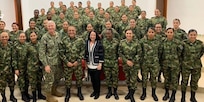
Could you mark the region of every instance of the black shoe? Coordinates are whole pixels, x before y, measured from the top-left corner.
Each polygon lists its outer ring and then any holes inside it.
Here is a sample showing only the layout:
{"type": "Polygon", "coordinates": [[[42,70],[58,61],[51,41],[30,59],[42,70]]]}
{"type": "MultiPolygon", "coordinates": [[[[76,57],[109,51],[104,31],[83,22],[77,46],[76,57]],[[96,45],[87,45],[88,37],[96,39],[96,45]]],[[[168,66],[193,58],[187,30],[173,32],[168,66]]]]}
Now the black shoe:
{"type": "Polygon", "coordinates": [[[17,100],[14,95],[10,95],[10,101],[15,102],[17,102],[17,100]]]}
{"type": "Polygon", "coordinates": [[[2,100],[2,102],[7,102],[7,100],[5,96],[2,100]]]}
{"type": "Polygon", "coordinates": [[[113,94],[115,99],[118,100],[119,100],[119,97],[117,92],[117,88],[114,88],[114,94],[113,94]]]}
{"type": "Polygon", "coordinates": [[[143,92],[140,98],[141,100],[145,100],[146,96],[146,88],[143,88],[143,92]]]}
{"type": "Polygon", "coordinates": [[[152,88],[152,96],[154,100],[154,101],[158,101],[158,98],[156,94],[156,88],[152,88]]]}
{"type": "Polygon", "coordinates": [[[23,91],[21,94],[22,94],[22,100],[26,102],[29,102],[30,100],[23,91]]]}
{"type": "Polygon", "coordinates": [[[173,89],[172,94],[170,98],[169,102],[175,102],[175,98],[176,90],[174,90],[173,89]]]}
{"type": "Polygon", "coordinates": [[[125,97],[125,101],[126,100],[130,99],[130,87],[128,85],[128,93],[125,97]]]}
{"type": "Polygon", "coordinates": [[[70,92],[70,88],[67,88],[66,91],[65,102],[69,102],[70,96],[71,98],[70,92]]]}
{"type": "Polygon", "coordinates": [[[100,95],[98,94],[100,93],[96,93],[94,99],[98,99],[100,95]]]}
{"type": "Polygon", "coordinates": [[[135,90],[131,89],[130,92],[130,100],[131,102],[135,102],[134,96],[135,90]]]}
{"type": "Polygon", "coordinates": [[[190,101],[193,102],[197,102],[196,98],[195,97],[195,92],[191,91],[191,96],[190,101]]]}
{"type": "Polygon", "coordinates": [[[38,97],[38,99],[46,100],[46,98],[42,93],[41,88],[41,84],[39,84],[38,86],[37,84],[38,97]]]}
{"type": "Polygon", "coordinates": [[[93,97],[97,94],[94,92],[92,92],[90,96],[91,97],[93,97]]]}
{"type": "Polygon", "coordinates": [[[181,102],[186,102],[185,98],[186,96],[186,92],[184,91],[182,91],[182,95],[181,102]]]}
{"type": "Polygon", "coordinates": [[[77,96],[78,96],[80,100],[84,100],[84,98],[81,91],[81,87],[78,87],[78,91],[77,96]]]}
{"type": "Polygon", "coordinates": [[[167,88],[165,88],[165,95],[163,97],[164,102],[165,101],[169,99],[169,89],[167,88]]]}
{"type": "Polygon", "coordinates": [[[2,95],[2,102],[7,102],[6,95],[5,97],[5,92],[0,94],[2,95]]]}
{"type": "Polygon", "coordinates": [[[112,96],[112,92],[111,87],[108,87],[108,92],[106,96],[106,99],[108,99],[112,96]]]}

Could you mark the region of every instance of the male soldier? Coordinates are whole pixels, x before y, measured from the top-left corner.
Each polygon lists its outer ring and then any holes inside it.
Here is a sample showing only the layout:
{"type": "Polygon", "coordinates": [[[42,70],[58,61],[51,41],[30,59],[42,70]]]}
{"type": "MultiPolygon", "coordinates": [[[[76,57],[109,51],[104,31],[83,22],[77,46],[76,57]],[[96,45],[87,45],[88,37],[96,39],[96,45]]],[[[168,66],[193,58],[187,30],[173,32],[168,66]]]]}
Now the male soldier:
{"type": "Polygon", "coordinates": [[[121,40],[119,46],[119,57],[123,58],[122,59],[123,65],[123,69],[125,73],[127,86],[128,86],[128,93],[125,97],[126,100],[129,99],[132,101],[130,102],[135,102],[134,95],[135,91],[137,87],[137,80],[138,70],[140,66],[139,60],[140,62],[140,57],[142,54],[142,50],[138,40],[133,38],[135,37],[134,36],[132,30],[128,29],[127,29],[125,33],[126,39],[121,40]]]}
{"type": "MultiPolygon", "coordinates": [[[[34,20],[30,20],[29,23],[29,28],[25,31],[26,37],[26,41],[29,42],[30,40],[30,35],[32,32],[36,32],[38,35],[39,31],[39,30],[36,26],[36,22],[34,20]]],[[[40,40],[41,36],[39,34],[38,39],[39,40],[40,40]]]]}
{"type": "Polygon", "coordinates": [[[41,66],[42,65],[39,59],[39,44],[37,40],[37,34],[34,32],[33,31],[30,35],[30,37],[31,41],[28,43],[27,56],[27,68],[28,78],[31,86],[33,97],[33,102],[36,102],[37,100],[36,95],[36,91],[38,91],[38,99],[42,99],[44,100],[47,98],[42,94],[41,89],[41,85],[43,74],[41,66]]]}
{"type": "Polygon", "coordinates": [[[181,41],[187,39],[187,33],[185,32],[186,31],[180,28],[180,23],[181,25],[180,19],[177,19],[177,18],[173,20],[173,24],[174,32],[175,33],[174,36],[175,38],[181,41]]]}
{"type": "Polygon", "coordinates": [[[77,36],[83,35],[81,34],[84,32],[82,28],[83,22],[81,18],[80,20],[80,16],[81,16],[78,12],[74,12],[74,16],[72,20],[69,22],[71,26],[74,26],[76,28],[77,32],[77,36]]]}
{"type": "Polygon", "coordinates": [[[83,14],[84,8],[82,6],[82,2],[78,2],[78,12],[81,16],[83,14]]]}
{"type": "Polygon", "coordinates": [[[121,18],[121,22],[119,22],[116,28],[117,32],[120,34],[120,38],[123,39],[125,38],[125,36],[124,32],[126,29],[128,25],[129,24],[127,15],[123,14],[121,18]]]}
{"type": "Polygon", "coordinates": [[[155,17],[152,17],[151,20],[151,26],[153,27],[156,25],[154,24],[160,23],[162,25],[163,29],[164,30],[165,30],[167,25],[167,21],[165,17],[162,16],[160,10],[159,9],[155,9],[155,17]]]}
{"type": "Polygon", "coordinates": [[[39,17],[39,11],[40,10],[36,9],[34,11],[34,17],[30,18],[29,22],[30,21],[32,20],[36,22],[36,27],[39,29],[43,28],[42,27],[43,19],[39,17]]]}
{"type": "Polygon", "coordinates": [[[126,0],[121,0],[121,6],[119,6],[120,10],[120,12],[121,12],[123,16],[124,13],[125,15],[128,10],[128,6],[126,6],[125,1],[126,0]]]}
{"type": "Polygon", "coordinates": [[[19,34],[23,32],[22,30],[19,30],[19,26],[15,21],[13,24],[12,22],[12,27],[13,31],[10,31],[9,38],[9,40],[13,43],[14,43],[19,40],[18,39],[19,34]]]}
{"type": "Polygon", "coordinates": [[[60,63],[59,56],[59,52],[58,54],[59,49],[58,45],[61,39],[60,38],[59,33],[56,32],[56,23],[55,25],[54,21],[48,21],[47,28],[48,26],[48,32],[42,36],[41,41],[39,48],[39,56],[40,60],[42,63],[44,67],[45,73],[44,72],[45,82],[46,95],[46,100],[49,102],[57,102],[59,101],[52,96],[52,95],[59,96],[59,97],[63,96],[63,94],[58,92],[57,89],[57,85],[60,80],[61,76],[58,75],[60,70],[59,68],[61,68],[60,63]]]}
{"type": "Polygon", "coordinates": [[[141,8],[140,7],[136,5],[136,0],[132,0],[132,5],[134,9],[134,10],[138,15],[138,17],[141,13],[141,8]]]}
{"type": "Polygon", "coordinates": [[[112,27],[112,22],[111,21],[107,21],[106,23],[105,21],[105,27],[101,33],[102,38],[106,36],[106,30],[111,29],[112,31],[113,36],[112,34],[112,36],[117,39],[120,40],[120,36],[118,32],[112,27]]]}
{"type": "Polygon", "coordinates": [[[54,1],[51,1],[50,4],[50,9],[49,7],[48,12],[50,12],[52,8],[53,9],[56,11],[57,11],[57,9],[54,5],[54,1]]]}
{"type": "Polygon", "coordinates": [[[13,50],[13,48],[11,44],[11,43],[8,42],[9,38],[9,34],[6,32],[2,32],[0,36],[1,37],[0,48],[0,77],[0,92],[2,96],[2,102],[7,102],[6,99],[5,92],[6,84],[7,81],[10,89],[10,100],[13,102],[17,102],[17,100],[14,96],[15,77],[13,71],[14,73],[13,68],[17,66],[15,60],[16,60],[14,54],[15,54],[13,50]]]}
{"type": "Polygon", "coordinates": [[[90,11],[94,12],[94,8],[91,6],[91,2],[92,1],[88,0],[87,3],[86,9],[87,7],[90,11]]]}
{"type": "Polygon", "coordinates": [[[112,29],[106,29],[105,34],[105,38],[103,40],[103,44],[105,53],[104,58],[104,71],[106,79],[106,84],[108,88],[108,92],[106,96],[106,99],[109,99],[112,95],[112,88],[114,89],[114,93],[113,94],[116,100],[120,99],[119,98],[117,93],[118,81],[118,77],[119,71],[117,61],[118,63],[118,49],[119,43],[118,39],[117,39],[113,37],[113,33],[112,29]]]}
{"type": "Polygon", "coordinates": [[[5,29],[6,23],[4,21],[0,21],[0,34],[3,32],[8,32],[9,34],[9,30],[7,30],[5,29]]]}
{"type": "Polygon", "coordinates": [[[114,3],[115,2],[111,1],[109,2],[109,6],[106,10],[106,12],[109,12],[107,13],[112,14],[114,11],[114,3]]]}
{"type": "Polygon", "coordinates": [[[64,13],[60,13],[59,16],[59,18],[57,22],[56,23],[57,31],[59,32],[63,27],[63,22],[67,21],[67,19],[65,17],[64,13]]]}
{"type": "Polygon", "coordinates": [[[17,58],[17,67],[15,69],[15,73],[18,77],[18,81],[20,90],[21,91],[22,99],[23,100],[27,102],[27,101],[31,101],[29,100],[33,97],[29,95],[28,92],[29,83],[27,71],[27,50],[28,46],[26,42],[26,37],[25,33],[20,33],[19,38],[18,36],[19,41],[15,43],[15,50],[17,58]]]}
{"type": "Polygon", "coordinates": [[[63,61],[65,65],[64,71],[65,73],[65,77],[66,91],[65,102],[69,102],[70,94],[70,90],[72,82],[72,74],[74,73],[76,77],[76,83],[78,90],[77,96],[78,96],[80,100],[84,100],[84,98],[81,91],[82,83],[82,76],[83,74],[81,66],[81,61],[84,54],[84,47],[85,43],[83,39],[81,38],[77,38],[76,35],[76,31],[75,27],[71,26],[68,29],[68,36],[64,37],[61,42],[59,48],[60,46],[60,56],[63,61]]]}

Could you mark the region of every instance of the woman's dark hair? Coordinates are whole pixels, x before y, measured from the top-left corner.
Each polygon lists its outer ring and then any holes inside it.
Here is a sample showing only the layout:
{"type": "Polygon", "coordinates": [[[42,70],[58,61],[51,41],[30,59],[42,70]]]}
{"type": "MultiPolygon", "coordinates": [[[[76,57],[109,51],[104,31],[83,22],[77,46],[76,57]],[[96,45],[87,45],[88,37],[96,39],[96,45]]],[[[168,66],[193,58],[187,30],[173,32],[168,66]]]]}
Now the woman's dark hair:
{"type": "Polygon", "coordinates": [[[174,29],[170,27],[166,29],[166,32],[171,29],[172,29],[174,33],[174,29]]]}
{"type": "Polygon", "coordinates": [[[17,22],[13,22],[12,25],[16,25],[19,26],[19,25],[17,22]]]}
{"type": "Polygon", "coordinates": [[[196,32],[197,34],[197,30],[193,29],[190,29],[188,32],[189,35],[191,32],[196,32]]]}
{"type": "Polygon", "coordinates": [[[96,36],[96,40],[95,38],[96,41],[100,40],[100,38],[98,34],[96,33],[98,32],[92,31],[91,31],[88,36],[88,40],[90,41],[91,39],[90,38],[90,34],[93,32],[95,32],[96,36]]]}

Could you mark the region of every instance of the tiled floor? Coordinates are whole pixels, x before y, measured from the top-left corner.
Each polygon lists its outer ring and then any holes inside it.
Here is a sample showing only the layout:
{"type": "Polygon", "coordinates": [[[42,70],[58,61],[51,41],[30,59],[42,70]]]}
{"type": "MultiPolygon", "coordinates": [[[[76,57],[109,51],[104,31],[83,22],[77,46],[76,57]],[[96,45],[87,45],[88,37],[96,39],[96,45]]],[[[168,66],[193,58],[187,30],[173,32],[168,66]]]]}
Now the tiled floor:
{"type": "MultiPolygon", "coordinates": [[[[127,89],[125,85],[124,87],[124,82],[120,82],[123,84],[118,87],[118,93],[120,98],[119,100],[115,100],[113,96],[109,99],[105,99],[106,94],[107,90],[107,88],[103,85],[102,84],[101,90],[101,94],[99,99],[95,100],[93,98],[89,97],[91,92],[92,92],[92,89],[90,85],[87,85],[83,86],[82,91],[84,92],[82,92],[85,98],[86,99],[82,101],[85,102],[130,102],[130,100],[125,100],[124,98],[127,93],[127,89]]],[[[136,102],[154,102],[152,97],[151,96],[151,90],[150,85],[148,85],[147,92],[147,96],[146,100],[142,101],[139,98],[142,93],[141,84],[138,84],[138,88],[136,91],[134,96],[136,100],[136,102]]],[[[203,100],[204,94],[204,69],[203,67],[201,77],[199,81],[199,87],[196,95],[197,99],[198,102],[204,102],[204,98],[203,100]]],[[[158,102],[163,102],[162,98],[164,94],[163,84],[159,83],[158,85],[157,92],[156,90],[159,100],[158,102]]],[[[80,101],[76,95],[77,91],[73,84],[73,86],[71,90],[71,95],[70,102],[80,102],[80,101]]],[[[18,102],[23,102],[21,99],[21,95],[19,90],[20,89],[16,87],[15,94],[18,100],[18,102]]],[[[174,102],[180,102],[181,94],[180,89],[180,85],[176,95],[176,101],[174,102]]],[[[186,102],[190,102],[190,93],[188,90],[186,97],[186,102]]],[[[65,93],[65,88],[62,86],[58,88],[58,90],[65,93]]],[[[58,101],[59,102],[64,102],[64,97],[57,97],[58,101]]],[[[6,92],[7,100],[9,100],[9,90],[7,87],[6,92]]],[[[199,39],[203,41],[204,41],[204,36],[198,36],[198,40],[199,39]]],[[[202,62],[204,66],[204,57],[202,57],[202,62]]],[[[43,100],[38,100],[38,102],[46,102],[43,100]]],[[[1,102],[2,98],[0,96],[0,102],[1,102]]]]}

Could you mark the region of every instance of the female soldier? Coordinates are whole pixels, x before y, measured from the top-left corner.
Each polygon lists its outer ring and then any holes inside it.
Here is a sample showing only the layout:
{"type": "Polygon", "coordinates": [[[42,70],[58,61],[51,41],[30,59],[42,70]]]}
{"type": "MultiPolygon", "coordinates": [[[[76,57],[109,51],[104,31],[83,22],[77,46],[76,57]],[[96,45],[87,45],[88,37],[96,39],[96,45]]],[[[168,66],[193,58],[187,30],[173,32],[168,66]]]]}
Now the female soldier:
{"type": "Polygon", "coordinates": [[[32,41],[28,43],[27,60],[27,68],[28,78],[31,86],[33,97],[33,102],[36,102],[37,101],[36,96],[36,89],[38,92],[38,99],[42,99],[45,100],[46,98],[43,94],[42,96],[41,89],[41,83],[43,75],[41,67],[42,67],[42,65],[39,59],[39,51],[38,53],[39,44],[37,40],[37,34],[34,32],[33,31],[30,35],[30,41],[32,41]]]}
{"type": "Polygon", "coordinates": [[[193,102],[197,102],[196,97],[195,99],[195,94],[198,87],[198,82],[201,76],[201,68],[202,66],[201,61],[200,57],[201,58],[204,52],[204,46],[202,42],[203,41],[198,40],[197,37],[197,31],[194,29],[190,29],[188,33],[188,39],[186,40],[184,40],[183,52],[182,67],[182,82],[181,86],[182,94],[181,102],[186,102],[185,99],[186,89],[188,84],[189,76],[191,76],[190,84],[191,90],[191,96],[190,101],[193,102]]]}
{"type": "Polygon", "coordinates": [[[141,42],[142,51],[141,64],[142,79],[143,81],[142,85],[143,87],[143,92],[140,98],[142,100],[144,100],[146,97],[146,89],[147,85],[148,75],[150,72],[150,77],[152,89],[152,96],[154,100],[154,101],[158,101],[158,98],[156,94],[156,87],[157,83],[156,78],[160,69],[159,60],[159,53],[160,41],[158,41],[155,35],[155,29],[153,28],[149,28],[147,34],[144,38],[142,38],[140,42],[141,42]]]}
{"type": "Polygon", "coordinates": [[[23,32],[22,30],[19,30],[19,25],[18,24],[14,22],[13,24],[12,22],[12,26],[11,24],[13,31],[11,31],[9,37],[10,39],[9,40],[13,42],[11,43],[14,43],[19,40],[18,39],[19,34],[23,32]]]}
{"type": "Polygon", "coordinates": [[[116,100],[120,99],[119,98],[117,93],[118,81],[118,77],[119,71],[117,61],[118,63],[118,48],[119,42],[116,38],[112,37],[114,36],[113,34],[113,30],[111,29],[106,29],[105,38],[103,39],[104,53],[104,71],[106,79],[106,83],[108,87],[108,92],[106,96],[106,99],[109,99],[111,97],[112,93],[112,88],[114,88],[114,94],[113,94],[116,100]]]}
{"type": "Polygon", "coordinates": [[[138,40],[136,39],[134,39],[134,37],[133,33],[131,29],[127,29],[125,32],[126,39],[121,40],[119,46],[119,57],[121,57],[124,64],[123,65],[123,69],[125,73],[126,77],[126,81],[128,88],[129,92],[128,93],[125,97],[126,100],[129,99],[132,101],[130,102],[135,102],[134,95],[137,85],[137,78],[138,72],[140,65],[139,60],[140,62],[140,56],[142,52],[141,47],[138,40]]]}
{"type": "Polygon", "coordinates": [[[174,102],[175,100],[175,96],[178,85],[178,77],[180,70],[180,61],[182,49],[183,48],[182,45],[181,41],[180,41],[175,38],[174,37],[174,29],[172,28],[167,28],[166,32],[166,36],[167,36],[162,43],[161,50],[161,58],[163,70],[164,82],[165,91],[166,91],[164,96],[163,99],[165,102],[169,97],[169,89],[171,85],[172,90],[172,94],[170,99],[169,102],[174,102]]]}

